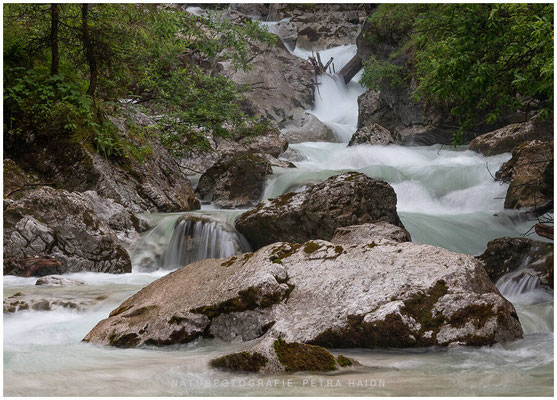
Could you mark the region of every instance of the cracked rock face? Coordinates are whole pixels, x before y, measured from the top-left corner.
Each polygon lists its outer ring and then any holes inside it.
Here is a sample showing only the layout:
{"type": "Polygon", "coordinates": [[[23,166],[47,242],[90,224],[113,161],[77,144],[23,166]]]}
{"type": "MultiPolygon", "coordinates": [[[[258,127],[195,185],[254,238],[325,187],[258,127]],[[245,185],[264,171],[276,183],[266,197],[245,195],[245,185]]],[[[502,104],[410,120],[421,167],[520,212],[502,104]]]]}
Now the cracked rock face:
{"type": "Polygon", "coordinates": [[[47,187],[41,187],[28,191],[18,200],[4,199],[4,272],[26,276],[40,276],[55,273],[86,271],[117,273],[131,272],[131,262],[127,252],[109,225],[95,214],[94,206],[87,196],[80,193],[72,193],[47,187]],[[19,267],[30,263],[17,263],[18,258],[32,261],[36,257],[43,260],[45,256],[55,258],[46,269],[21,270],[19,267]],[[15,265],[19,268],[10,268],[15,265]]]}
{"type": "MultiPolygon", "coordinates": [[[[262,359],[261,372],[278,372],[287,369],[276,352],[278,338],[288,344],[295,343],[338,348],[363,347],[367,348],[466,345],[488,345],[522,338],[522,330],[513,306],[499,294],[480,262],[472,257],[432,246],[388,241],[345,246],[318,240],[302,244],[275,243],[257,251],[224,259],[203,260],[180,269],[158,280],[127,300],[89,332],[84,341],[123,347],[185,343],[201,336],[246,342],[246,354],[235,356],[226,362],[228,369],[236,359],[262,359]]],[[[317,349],[288,345],[290,351],[299,347],[322,358],[328,358],[317,349]]]]}
{"type": "Polygon", "coordinates": [[[297,193],[291,192],[271,200],[264,201],[255,208],[240,215],[235,222],[236,227],[246,238],[253,248],[258,248],[274,242],[283,241],[301,243],[314,238],[330,240],[336,228],[346,226],[371,222],[384,221],[398,226],[402,226],[396,211],[396,194],[390,185],[383,181],[376,180],[356,172],[348,172],[333,177],[302,192],[297,193]]]}
{"type": "Polygon", "coordinates": [[[348,145],[349,146],[354,146],[363,144],[374,145],[387,145],[395,142],[395,141],[391,133],[380,125],[375,123],[370,123],[370,124],[360,128],[354,133],[348,145]]]}

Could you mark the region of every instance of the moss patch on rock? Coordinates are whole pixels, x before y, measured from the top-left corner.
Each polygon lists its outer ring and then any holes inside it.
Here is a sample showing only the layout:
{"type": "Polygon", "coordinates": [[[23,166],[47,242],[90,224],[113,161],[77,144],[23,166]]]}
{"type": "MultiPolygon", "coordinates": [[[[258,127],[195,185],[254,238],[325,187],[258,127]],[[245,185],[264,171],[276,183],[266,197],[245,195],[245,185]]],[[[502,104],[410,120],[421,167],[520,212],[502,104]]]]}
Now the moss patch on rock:
{"type": "Polygon", "coordinates": [[[340,367],[346,367],[351,366],[354,364],[352,359],[349,358],[342,355],[338,355],[337,358],[337,362],[340,367]]]}
{"type": "Polygon", "coordinates": [[[311,254],[318,250],[320,248],[319,244],[318,244],[314,242],[306,242],[303,249],[306,254],[311,254]]]}
{"type": "Polygon", "coordinates": [[[271,255],[270,259],[273,263],[277,263],[282,264],[282,260],[286,258],[291,256],[293,254],[302,246],[301,244],[297,244],[289,243],[289,245],[284,246],[284,245],[274,249],[271,255]]]}
{"type": "Polygon", "coordinates": [[[300,343],[288,343],[281,339],[277,339],[274,343],[275,352],[280,362],[288,372],[305,371],[331,371],[336,369],[335,357],[325,349],[319,346],[300,343]]]}
{"type": "Polygon", "coordinates": [[[209,364],[212,368],[214,368],[225,370],[249,372],[258,372],[267,364],[268,360],[265,356],[257,352],[252,353],[246,352],[240,352],[238,353],[230,354],[211,360],[209,364]]]}

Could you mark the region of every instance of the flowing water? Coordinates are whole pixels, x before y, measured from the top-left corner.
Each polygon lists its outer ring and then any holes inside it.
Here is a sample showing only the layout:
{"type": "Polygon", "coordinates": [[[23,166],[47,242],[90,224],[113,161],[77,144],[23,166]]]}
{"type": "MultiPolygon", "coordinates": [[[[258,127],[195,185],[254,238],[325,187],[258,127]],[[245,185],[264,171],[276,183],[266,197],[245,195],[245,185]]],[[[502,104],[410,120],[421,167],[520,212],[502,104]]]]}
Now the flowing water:
{"type": "MultiPolygon", "coordinates": [[[[218,210],[209,205],[197,212],[151,215],[152,230],[145,234],[131,253],[135,272],[128,274],[77,273],[69,276],[86,282],[88,286],[66,287],[34,286],[35,278],[4,277],[4,298],[19,292],[51,298],[73,298],[84,303],[79,310],[25,311],[4,314],[4,396],[71,396],[264,395],[398,395],[424,396],[499,395],[544,396],[553,395],[553,292],[542,288],[536,278],[525,275],[519,279],[503,279],[497,283],[500,290],[515,306],[525,332],[524,339],[511,343],[479,348],[376,350],[354,349],[341,351],[363,364],[332,373],[271,376],[236,375],[209,369],[209,359],[241,348],[241,344],[202,340],[183,346],[165,348],[115,349],[80,342],[87,332],[125,299],[178,266],[209,257],[223,257],[249,250],[249,244],[233,229],[233,220],[243,210],[218,210]]],[[[357,125],[357,96],[364,91],[355,81],[345,86],[338,78],[320,77],[313,113],[335,131],[339,143],[301,143],[292,146],[308,158],[296,163],[297,169],[275,169],[266,186],[264,198],[273,197],[320,182],[342,171],[355,170],[389,182],[397,193],[399,215],[415,242],[432,244],[468,254],[480,254],[490,239],[503,236],[521,236],[533,224],[518,213],[503,210],[503,201],[506,188],[493,181],[491,176],[510,155],[487,157],[465,150],[442,147],[360,146],[348,148],[346,144],[357,125]]],[[[321,52],[324,61],[333,56],[337,72],[353,55],[356,46],[343,46],[321,52]]],[[[292,54],[305,58],[309,52],[293,49],[292,54]]]]}

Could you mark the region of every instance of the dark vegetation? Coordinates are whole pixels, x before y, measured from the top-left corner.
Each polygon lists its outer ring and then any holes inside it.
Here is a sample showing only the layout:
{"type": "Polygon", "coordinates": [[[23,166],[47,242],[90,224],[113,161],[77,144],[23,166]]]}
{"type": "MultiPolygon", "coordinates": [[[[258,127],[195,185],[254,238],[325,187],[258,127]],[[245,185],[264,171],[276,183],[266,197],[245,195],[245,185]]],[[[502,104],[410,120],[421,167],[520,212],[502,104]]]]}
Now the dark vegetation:
{"type": "Polygon", "coordinates": [[[132,133],[141,139],[156,132],[158,141],[177,155],[186,146],[208,147],[208,142],[202,131],[222,136],[246,135],[261,132],[265,123],[246,116],[239,107],[243,93],[249,87],[240,87],[222,76],[211,71],[212,62],[222,59],[231,59],[237,68],[248,68],[247,46],[253,39],[271,43],[275,39],[256,23],[248,22],[236,26],[215,12],[205,17],[192,16],[179,7],[150,4],[5,4],[4,11],[4,138],[8,143],[23,143],[31,137],[65,135],[81,143],[89,144],[106,157],[128,157],[141,158],[149,155],[149,149],[137,149],[136,145],[117,134],[117,129],[106,117],[116,114],[126,102],[140,105],[153,113],[165,113],[153,128],[132,133]]]}
{"type": "Polygon", "coordinates": [[[362,81],[367,87],[375,88],[382,79],[388,80],[392,86],[413,79],[418,83],[413,95],[415,100],[424,99],[429,103],[448,108],[460,121],[461,128],[455,135],[455,143],[460,142],[461,134],[473,124],[484,122],[493,123],[504,112],[528,107],[538,110],[546,117],[553,112],[553,4],[516,4],[381,4],[369,18],[366,41],[382,48],[393,48],[384,58],[373,56],[363,64],[365,69],[362,81]]]}

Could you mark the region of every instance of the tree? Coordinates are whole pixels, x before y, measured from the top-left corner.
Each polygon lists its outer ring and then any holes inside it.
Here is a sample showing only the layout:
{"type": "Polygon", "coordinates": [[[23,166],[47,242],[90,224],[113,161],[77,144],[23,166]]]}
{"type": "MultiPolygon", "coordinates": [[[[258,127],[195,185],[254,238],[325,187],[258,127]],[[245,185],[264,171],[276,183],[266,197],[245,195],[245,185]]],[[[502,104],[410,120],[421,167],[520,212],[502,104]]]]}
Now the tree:
{"type": "MultiPolygon", "coordinates": [[[[415,99],[422,98],[429,102],[449,107],[454,115],[460,117],[461,129],[457,135],[466,129],[484,115],[488,123],[494,122],[502,113],[532,104],[545,115],[551,114],[553,107],[553,4],[452,4],[398,5],[381,4],[370,19],[371,25],[370,29],[387,39],[398,38],[397,46],[409,55],[406,73],[417,77],[418,87],[414,94],[415,99]]],[[[392,68],[384,65],[387,59],[378,66],[376,62],[368,65],[369,85],[393,72],[392,68]]]]}

